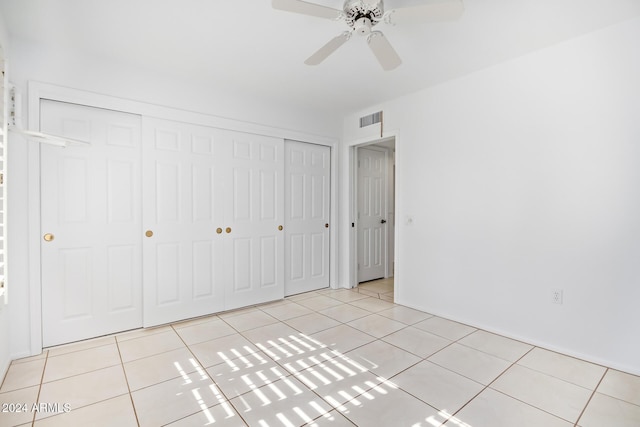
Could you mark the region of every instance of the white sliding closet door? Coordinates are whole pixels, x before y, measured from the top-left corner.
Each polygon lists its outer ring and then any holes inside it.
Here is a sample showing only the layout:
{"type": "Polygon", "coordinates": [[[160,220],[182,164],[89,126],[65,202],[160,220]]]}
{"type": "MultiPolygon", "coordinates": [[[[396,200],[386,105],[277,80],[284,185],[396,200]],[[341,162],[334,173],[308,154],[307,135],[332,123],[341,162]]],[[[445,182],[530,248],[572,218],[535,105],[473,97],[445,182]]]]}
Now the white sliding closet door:
{"type": "Polygon", "coordinates": [[[285,220],[286,224],[285,267],[285,295],[291,295],[329,287],[329,262],[330,170],[330,147],[294,141],[285,141],[285,220]]]}
{"type": "Polygon", "coordinates": [[[225,203],[225,263],[226,270],[225,309],[229,309],[284,298],[284,152],[284,143],[282,139],[245,133],[233,132],[231,136],[232,153],[228,163],[229,167],[228,178],[225,183],[226,192],[225,203]]]}
{"type": "Polygon", "coordinates": [[[144,326],[151,326],[282,298],[284,294],[283,265],[283,232],[277,228],[283,224],[283,140],[275,138],[216,129],[157,119],[145,118],[143,123],[144,147],[143,173],[144,273],[144,326]]]}
{"type": "Polygon", "coordinates": [[[45,347],[98,336],[142,326],[141,277],[140,126],[140,116],[61,102],[41,100],[40,130],[46,133],[90,142],[90,145],[71,145],[65,148],[41,144],[41,251],[43,343],[45,347]]]}
{"type": "Polygon", "coordinates": [[[143,168],[144,184],[143,188],[144,260],[144,324],[147,327],[224,310],[223,241],[215,229],[223,226],[226,168],[231,153],[228,133],[222,130],[144,117],[143,126],[144,153],[143,168]]]}

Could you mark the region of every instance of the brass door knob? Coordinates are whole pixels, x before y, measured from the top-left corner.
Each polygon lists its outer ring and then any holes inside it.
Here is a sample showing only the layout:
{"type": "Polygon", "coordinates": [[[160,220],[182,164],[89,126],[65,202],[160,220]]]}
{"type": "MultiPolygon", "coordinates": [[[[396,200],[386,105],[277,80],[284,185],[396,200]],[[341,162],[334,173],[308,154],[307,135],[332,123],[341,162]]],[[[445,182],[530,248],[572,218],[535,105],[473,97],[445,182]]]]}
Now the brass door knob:
{"type": "Polygon", "coordinates": [[[152,230],[148,230],[145,232],[145,236],[148,237],[152,237],[154,233],[153,232],[152,230]]]}
{"type": "Polygon", "coordinates": [[[55,236],[54,235],[50,233],[46,233],[43,237],[43,238],[46,242],[50,242],[54,240],[55,236]]]}
{"type": "Polygon", "coordinates": [[[217,234],[221,234],[223,232],[222,228],[217,228],[216,231],[217,234]]]}
{"type": "Polygon", "coordinates": [[[282,231],[283,230],[283,226],[281,225],[279,225],[278,228],[279,231],[282,231]]]}
{"type": "Polygon", "coordinates": [[[232,229],[229,227],[228,226],[225,230],[225,231],[227,234],[231,233],[232,229]]]}

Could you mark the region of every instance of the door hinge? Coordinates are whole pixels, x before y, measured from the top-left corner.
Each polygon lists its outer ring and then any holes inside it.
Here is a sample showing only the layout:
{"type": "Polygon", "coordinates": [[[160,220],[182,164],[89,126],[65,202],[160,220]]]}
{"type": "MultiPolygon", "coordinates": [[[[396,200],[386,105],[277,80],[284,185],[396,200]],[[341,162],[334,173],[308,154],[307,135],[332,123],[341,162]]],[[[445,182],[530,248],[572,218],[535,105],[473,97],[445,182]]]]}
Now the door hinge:
{"type": "Polygon", "coordinates": [[[2,173],[0,173],[0,185],[3,185],[4,183],[4,174],[2,173]]]}
{"type": "Polygon", "coordinates": [[[360,265],[358,262],[357,267],[357,269],[360,270],[360,265]]]}

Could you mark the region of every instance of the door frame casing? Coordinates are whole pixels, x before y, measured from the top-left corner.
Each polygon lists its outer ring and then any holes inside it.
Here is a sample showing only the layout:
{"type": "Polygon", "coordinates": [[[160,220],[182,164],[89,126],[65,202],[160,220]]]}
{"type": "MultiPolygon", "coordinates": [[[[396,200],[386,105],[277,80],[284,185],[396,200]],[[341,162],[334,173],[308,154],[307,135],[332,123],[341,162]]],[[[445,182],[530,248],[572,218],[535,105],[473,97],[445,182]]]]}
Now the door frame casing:
{"type": "MultiPolygon", "coordinates": [[[[91,107],[107,109],[146,116],[218,128],[308,142],[331,147],[331,163],[337,165],[337,151],[338,139],[309,133],[219,117],[211,115],[151,104],[47,83],[28,81],[27,130],[39,131],[40,118],[40,99],[85,105],[91,107]]],[[[40,173],[40,148],[39,143],[27,140],[27,155],[28,177],[26,185],[28,210],[27,219],[28,228],[27,237],[28,244],[27,277],[28,296],[23,302],[14,297],[12,304],[18,305],[17,310],[29,310],[29,323],[24,330],[14,332],[28,334],[29,349],[11,350],[11,357],[15,359],[41,354],[43,348],[42,331],[42,296],[40,238],[41,234],[40,173]]],[[[337,280],[337,254],[333,249],[330,253],[330,286],[335,289],[337,280]]],[[[336,206],[336,167],[331,167],[331,207],[336,206]]],[[[333,248],[337,239],[337,229],[333,226],[330,230],[329,245],[333,248]]],[[[332,223],[337,223],[337,212],[332,207],[330,217],[332,223]]]]}
{"type": "Polygon", "coordinates": [[[397,173],[398,167],[398,152],[400,148],[400,132],[396,129],[383,132],[382,137],[365,137],[345,142],[345,147],[348,153],[348,212],[349,223],[348,244],[349,252],[348,257],[344,257],[347,264],[345,267],[344,278],[348,288],[354,288],[358,286],[358,272],[357,265],[358,261],[357,244],[357,227],[350,225],[356,224],[358,211],[357,200],[357,180],[358,169],[357,147],[364,147],[392,139],[395,139],[395,153],[393,161],[396,172],[393,182],[394,186],[394,238],[393,242],[394,300],[398,299],[402,286],[401,263],[398,243],[400,239],[400,229],[398,220],[399,216],[398,206],[401,206],[401,182],[397,173]]]}
{"type": "MultiPolygon", "coordinates": [[[[361,211],[362,207],[359,205],[360,199],[360,183],[359,178],[362,167],[361,162],[361,150],[364,149],[381,153],[384,155],[383,175],[383,186],[382,190],[383,198],[382,216],[388,220],[389,214],[388,204],[389,202],[389,162],[391,150],[374,144],[360,145],[355,147],[356,160],[355,187],[355,193],[354,193],[356,213],[356,242],[357,266],[356,271],[358,284],[362,282],[360,273],[363,267],[359,265],[361,250],[359,236],[362,231],[361,211]]],[[[383,278],[388,278],[391,269],[389,263],[388,255],[390,251],[389,248],[389,230],[390,222],[386,222],[389,226],[384,227],[384,237],[381,243],[381,255],[384,265],[384,269],[383,278]]]]}

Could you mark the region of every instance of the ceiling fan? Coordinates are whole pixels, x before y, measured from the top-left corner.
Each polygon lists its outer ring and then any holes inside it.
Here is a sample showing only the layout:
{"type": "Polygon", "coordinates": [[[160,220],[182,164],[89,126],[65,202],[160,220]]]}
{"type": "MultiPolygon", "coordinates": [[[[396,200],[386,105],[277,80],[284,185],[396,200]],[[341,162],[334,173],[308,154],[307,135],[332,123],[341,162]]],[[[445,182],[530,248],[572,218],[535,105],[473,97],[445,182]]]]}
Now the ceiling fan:
{"type": "Polygon", "coordinates": [[[345,0],[343,10],[336,9],[300,0],[272,0],[272,7],[276,9],[333,20],[344,20],[350,29],[333,38],[305,61],[306,65],[318,65],[341,46],[348,41],[354,32],[366,37],[369,46],[384,70],[392,70],[399,66],[402,62],[399,56],[381,31],[372,31],[373,27],[382,22],[393,25],[398,24],[428,22],[439,22],[453,20],[461,16],[464,10],[462,0],[430,0],[422,5],[394,9],[385,11],[383,0],[345,0]]]}

